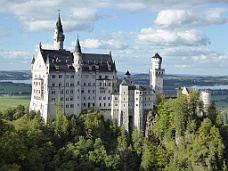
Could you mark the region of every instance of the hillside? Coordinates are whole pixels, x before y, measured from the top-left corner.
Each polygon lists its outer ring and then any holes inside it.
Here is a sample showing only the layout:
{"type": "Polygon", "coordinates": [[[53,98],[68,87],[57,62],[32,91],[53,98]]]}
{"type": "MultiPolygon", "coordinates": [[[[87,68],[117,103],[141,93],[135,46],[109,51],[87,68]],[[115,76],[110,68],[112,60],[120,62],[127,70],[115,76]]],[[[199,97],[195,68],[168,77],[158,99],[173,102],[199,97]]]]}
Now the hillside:
{"type": "Polygon", "coordinates": [[[24,80],[31,79],[31,72],[26,70],[24,71],[0,71],[0,80],[24,80]]]}

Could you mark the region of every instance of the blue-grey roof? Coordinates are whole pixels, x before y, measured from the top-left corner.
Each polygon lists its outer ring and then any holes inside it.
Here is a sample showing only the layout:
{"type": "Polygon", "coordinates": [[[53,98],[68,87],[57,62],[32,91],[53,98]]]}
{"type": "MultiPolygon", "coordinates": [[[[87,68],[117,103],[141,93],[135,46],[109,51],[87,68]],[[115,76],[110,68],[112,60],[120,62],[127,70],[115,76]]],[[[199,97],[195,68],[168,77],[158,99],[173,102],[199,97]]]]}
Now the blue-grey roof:
{"type": "MultiPolygon", "coordinates": [[[[57,50],[53,50],[41,49],[41,53],[45,63],[50,65],[50,70],[53,71],[74,71],[73,63],[74,59],[73,53],[69,51],[67,51],[63,49],[57,50]]],[[[112,54],[96,54],[82,53],[82,71],[87,72],[91,71],[108,72],[112,72],[116,70],[115,62],[113,62],[111,55],[112,54]]]]}

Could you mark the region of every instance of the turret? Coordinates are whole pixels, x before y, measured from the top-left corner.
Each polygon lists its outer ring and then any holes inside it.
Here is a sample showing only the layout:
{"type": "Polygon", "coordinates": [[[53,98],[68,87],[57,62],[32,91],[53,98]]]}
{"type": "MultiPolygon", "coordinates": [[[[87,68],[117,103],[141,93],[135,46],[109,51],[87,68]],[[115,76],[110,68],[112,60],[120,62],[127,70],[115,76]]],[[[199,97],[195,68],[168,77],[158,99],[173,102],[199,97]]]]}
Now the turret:
{"type": "Polygon", "coordinates": [[[158,95],[163,93],[163,76],[165,72],[165,70],[163,69],[161,69],[162,58],[158,53],[154,53],[156,54],[152,57],[151,62],[152,60],[152,69],[150,69],[150,85],[155,92],[156,95],[158,96],[158,95]]]}
{"type": "Polygon", "coordinates": [[[152,57],[152,68],[155,69],[161,69],[162,58],[161,57],[158,53],[154,53],[156,54],[152,57]]]}
{"type": "Polygon", "coordinates": [[[125,79],[127,84],[130,85],[131,83],[131,74],[129,72],[128,70],[125,74],[124,80],[125,79]]]}
{"type": "Polygon", "coordinates": [[[58,19],[56,23],[55,31],[53,37],[54,45],[53,49],[56,50],[64,49],[63,48],[63,44],[65,37],[64,33],[63,35],[63,30],[61,22],[60,13],[59,14],[58,19]]]}
{"type": "Polygon", "coordinates": [[[73,55],[74,55],[74,66],[76,70],[77,71],[78,71],[81,65],[82,57],[81,47],[79,42],[79,38],[77,36],[77,40],[75,48],[73,55]]]}

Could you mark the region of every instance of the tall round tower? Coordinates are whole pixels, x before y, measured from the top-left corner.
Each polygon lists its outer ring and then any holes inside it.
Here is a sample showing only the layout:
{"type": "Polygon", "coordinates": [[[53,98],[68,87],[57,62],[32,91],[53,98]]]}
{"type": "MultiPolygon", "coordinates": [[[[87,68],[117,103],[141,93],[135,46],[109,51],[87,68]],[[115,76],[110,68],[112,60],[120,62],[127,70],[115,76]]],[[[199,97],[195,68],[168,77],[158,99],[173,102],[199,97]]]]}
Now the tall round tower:
{"type": "Polygon", "coordinates": [[[126,83],[130,85],[131,83],[131,75],[128,70],[125,74],[124,80],[125,78],[126,82],[126,83]]]}
{"type": "Polygon", "coordinates": [[[152,68],[155,69],[161,69],[162,58],[158,53],[154,53],[156,54],[151,58],[152,60],[152,68]]]}
{"type": "Polygon", "coordinates": [[[209,106],[210,106],[211,102],[211,92],[207,90],[204,90],[200,91],[200,99],[202,100],[204,107],[204,112],[207,114],[209,106]]]}
{"type": "Polygon", "coordinates": [[[150,85],[155,92],[156,95],[158,96],[158,95],[163,93],[163,76],[165,72],[164,68],[163,70],[162,68],[161,70],[162,58],[158,53],[154,53],[156,54],[152,57],[151,62],[152,60],[152,69],[150,69],[150,85]]]}
{"type": "Polygon", "coordinates": [[[57,20],[55,29],[53,37],[54,45],[53,49],[56,50],[64,49],[63,48],[63,44],[65,37],[64,33],[63,35],[63,30],[61,22],[60,13],[59,14],[58,20],[57,20]]]}

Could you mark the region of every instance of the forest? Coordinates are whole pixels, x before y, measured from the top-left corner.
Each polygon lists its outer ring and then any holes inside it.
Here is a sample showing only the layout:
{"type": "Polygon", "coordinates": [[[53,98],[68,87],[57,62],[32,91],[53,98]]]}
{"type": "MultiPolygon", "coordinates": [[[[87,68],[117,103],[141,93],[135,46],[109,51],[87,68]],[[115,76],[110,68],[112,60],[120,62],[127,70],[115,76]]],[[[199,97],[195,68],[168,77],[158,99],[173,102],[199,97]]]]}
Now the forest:
{"type": "Polygon", "coordinates": [[[125,131],[123,127],[118,127],[117,122],[105,121],[101,112],[91,109],[82,112],[80,116],[70,115],[64,115],[62,108],[60,103],[56,103],[56,120],[49,119],[45,124],[38,112],[30,111],[21,104],[15,108],[9,108],[0,112],[0,170],[5,171],[25,171],[23,170],[44,171],[54,170],[59,171],[85,171],[89,170],[100,171],[160,171],[218,171],[227,170],[228,158],[228,127],[223,122],[221,114],[217,111],[214,102],[209,108],[207,114],[198,117],[196,111],[200,110],[200,107],[202,103],[199,99],[199,92],[195,91],[188,96],[179,94],[177,98],[166,100],[162,95],[157,101],[157,109],[154,122],[149,131],[150,135],[146,138],[139,129],[134,130],[131,135],[125,131]]]}

